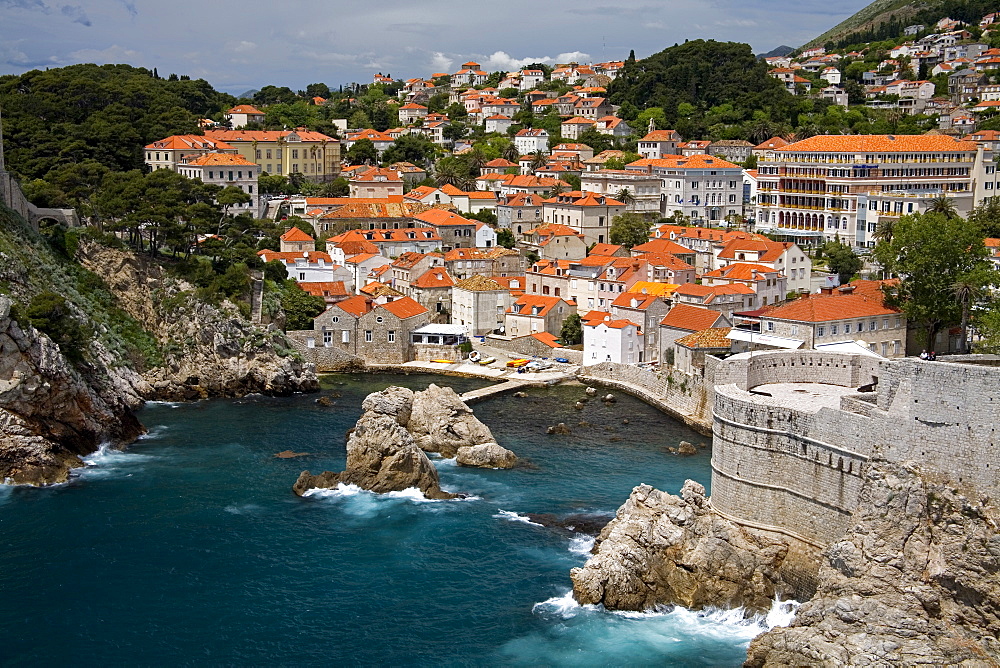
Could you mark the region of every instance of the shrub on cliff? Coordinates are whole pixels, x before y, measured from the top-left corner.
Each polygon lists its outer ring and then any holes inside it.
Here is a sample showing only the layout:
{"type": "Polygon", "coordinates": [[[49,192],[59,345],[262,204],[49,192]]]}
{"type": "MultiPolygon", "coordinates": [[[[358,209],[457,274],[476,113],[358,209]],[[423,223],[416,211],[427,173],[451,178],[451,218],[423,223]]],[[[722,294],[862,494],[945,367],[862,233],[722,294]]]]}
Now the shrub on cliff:
{"type": "Polygon", "coordinates": [[[314,318],[323,312],[326,308],[325,300],[321,297],[310,295],[301,289],[295,281],[286,281],[281,288],[281,304],[286,316],[286,330],[302,330],[312,328],[314,318]]]}
{"type": "Polygon", "coordinates": [[[62,353],[73,362],[82,362],[89,337],[89,332],[73,314],[71,309],[65,298],[58,294],[50,291],[44,291],[33,297],[26,308],[16,314],[29,324],[45,334],[60,346],[62,353]]]}

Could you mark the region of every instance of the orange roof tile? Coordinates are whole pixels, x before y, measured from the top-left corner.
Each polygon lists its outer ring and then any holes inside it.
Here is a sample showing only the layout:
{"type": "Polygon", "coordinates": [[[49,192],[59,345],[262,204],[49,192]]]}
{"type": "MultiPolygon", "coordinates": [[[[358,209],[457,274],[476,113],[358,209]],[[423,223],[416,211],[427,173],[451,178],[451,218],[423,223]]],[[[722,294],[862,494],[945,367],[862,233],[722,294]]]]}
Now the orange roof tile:
{"type": "Polygon", "coordinates": [[[778,150],[780,152],[845,152],[852,153],[909,152],[976,151],[976,143],[967,141],[962,141],[947,135],[818,135],[790,144],[778,150]]]}
{"type": "Polygon", "coordinates": [[[719,312],[687,304],[675,304],[663,319],[660,324],[667,327],[695,332],[714,326],[722,316],[719,312]]]}
{"type": "Polygon", "coordinates": [[[373,307],[370,298],[363,295],[357,295],[339,302],[330,308],[337,308],[356,317],[360,317],[370,311],[373,307]]]}
{"type": "Polygon", "coordinates": [[[381,307],[401,319],[405,319],[427,313],[428,311],[425,307],[409,297],[402,297],[381,305],[381,307]]]}
{"type": "Polygon", "coordinates": [[[898,315],[901,311],[885,306],[882,294],[840,294],[824,295],[810,295],[774,309],[765,317],[775,319],[814,323],[888,315],[898,315]]]}
{"type": "Polygon", "coordinates": [[[322,282],[315,281],[311,282],[297,282],[298,286],[310,295],[324,297],[333,297],[346,296],[349,294],[346,289],[343,281],[329,282],[322,282]]]}
{"type": "Polygon", "coordinates": [[[412,287],[426,289],[430,288],[451,287],[455,285],[454,281],[443,267],[430,268],[422,275],[410,283],[412,287]]]}
{"type": "Polygon", "coordinates": [[[281,235],[280,239],[284,241],[309,242],[313,242],[314,238],[299,228],[294,226],[281,235]]]}
{"type": "Polygon", "coordinates": [[[726,337],[732,329],[728,327],[713,327],[696,332],[680,338],[676,340],[677,344],[690,348],[709,348],[728,349],[731,345],[731,340],[726,337]]]}

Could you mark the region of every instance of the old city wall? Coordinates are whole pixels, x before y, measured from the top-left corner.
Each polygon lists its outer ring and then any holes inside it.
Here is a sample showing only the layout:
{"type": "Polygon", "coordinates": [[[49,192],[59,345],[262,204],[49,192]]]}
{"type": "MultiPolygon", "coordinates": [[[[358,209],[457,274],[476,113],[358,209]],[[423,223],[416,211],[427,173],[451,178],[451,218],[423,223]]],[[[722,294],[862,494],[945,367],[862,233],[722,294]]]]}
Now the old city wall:
{"type": "Polygon", "coordinates": [[[914,461],[928,473],[991,495],[1000,492],[995,473],[1000,464],[994,425],[1000,417],[1000,369],[914,360],[884,361],[871,357],[795,351],[743,355],[714,365],[715,386],[713,455],[712,504],[720,513],[748,525],[778,531],[821,547],[834,543],[846,528],[859,495],[862,467],[875,452],[896,461],[914,461]],[[840,407],[805,410],[747,390],[766,383],[809,382],[855,387],[878,378],[877,393],[850,393],[840,398],[840,407]]]}

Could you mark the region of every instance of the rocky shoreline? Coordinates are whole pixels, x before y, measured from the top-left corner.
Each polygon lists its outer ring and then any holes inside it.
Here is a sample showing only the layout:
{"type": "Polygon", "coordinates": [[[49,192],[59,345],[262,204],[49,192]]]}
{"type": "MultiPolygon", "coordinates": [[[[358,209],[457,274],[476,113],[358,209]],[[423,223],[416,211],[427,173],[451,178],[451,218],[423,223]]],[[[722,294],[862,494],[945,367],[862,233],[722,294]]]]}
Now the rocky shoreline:
{"type": "MultiPolygon", "coordinates": [[[[104,281],[117,305],[155,338],[162,350],[163,364],[138,372],[120,352],[103,345],[100,330],[88,342],[82,362],[70,363],[62,349],[45,334],[16,319],[10,298],[0,296],[0,479],[12,484],[41,485],[65,482],[71,470],[82,465],[82,457],[106,445],[122,448],[146,431],[133,412],[148,400],[194,400],[211,397],[234,397],[256,392],[278,396],[319,389],[315,372],[292,355],[282,333],[250,324],[230,302],[213,305],[198,301],[191,286],[166,275],[162,268],[133,254],[83,240],[79,252],[80,262],[104,281]]],[[[85,322],[86,314],[78,311],[73,317],[85,322]]]]}
{"type": "Polygon", "coordinates": [[[746,666],[939,665],[1000,666],[1000,512],[992,502],[921,473],[917,465],[875,460],[867,468],[860,504],[852,519],[852,527],[839,541],[824,550],[802,550],[790,539],[737,525],[713,511],[701,485],[687,480],[678,497],[639,485],[596,540],[593,555],[583,567],[571,570],[575,600],[618,610],[646,610],[665,605],[737,608],[759,613],[767,611],[775,598],[803,600],[789,627],[778,627],[755,638],[749,649],[746,666]]]}

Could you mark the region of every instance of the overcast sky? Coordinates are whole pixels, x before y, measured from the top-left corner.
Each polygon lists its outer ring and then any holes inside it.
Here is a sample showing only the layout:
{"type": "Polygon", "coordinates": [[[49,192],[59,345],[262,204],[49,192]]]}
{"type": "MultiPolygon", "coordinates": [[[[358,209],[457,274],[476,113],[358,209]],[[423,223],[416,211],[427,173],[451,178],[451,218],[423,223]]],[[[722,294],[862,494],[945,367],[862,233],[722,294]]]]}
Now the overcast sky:
{"type": "Polygon", "coordinates": [[[869,3],[865,0],[666,0],[579,0],[561,3],[532,0],[432,0],[402,1],[286,0],[282,2],[214,0],[0,0],[0,75],[79,63],[124,63],[206,79],[217,89],[236,94],[268,84],[303,89],[308,83],[323,82],[333,86],[353,82],[369,83],[376,71],[404,78],[456,71],[459,64],[474,59],[488,70],[513,69],[530,62],[597,62],[626,58],[631,48],[640,59],[686,39],[700,38],[749,42],[760,53],[782,44],[800,46],[869,3]]]}

